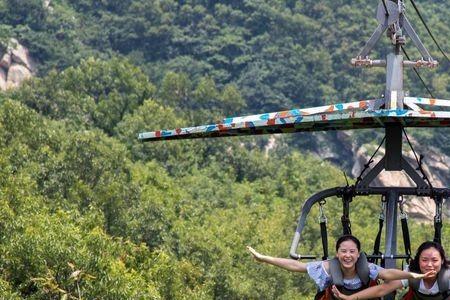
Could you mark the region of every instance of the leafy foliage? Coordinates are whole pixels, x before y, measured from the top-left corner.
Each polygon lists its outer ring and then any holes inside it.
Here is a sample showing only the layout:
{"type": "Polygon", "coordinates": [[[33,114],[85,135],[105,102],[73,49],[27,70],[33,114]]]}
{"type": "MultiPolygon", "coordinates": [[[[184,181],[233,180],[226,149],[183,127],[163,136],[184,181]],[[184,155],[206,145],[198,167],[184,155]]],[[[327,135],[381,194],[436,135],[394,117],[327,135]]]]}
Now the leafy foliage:
{"type": "MultiPolygon", "coordinates": [[[[305,147],[322,146],[326,141],[311,135],[276,139],[274,149],[267,148],[267,137],[253,137],[143,144],[136,140],[136,133],[146,130],[177,127],[213,121],[228,115],[297,106],[307,106],[378,95],[383,73],[351,69],[345,64],[360,48],[361,36],[370,36],[376,21],[364,21],[368,7],[364,1],[167,1],[99,1],[95,0],[51,1],[49,9],[36,0],[0,1],[0,44],[12,34],[27,45],[40,66],[40,76],[25,83],[20,89],[0,93],[0,295],[7,299],[309,299],[315,292],[314,284],[304,275],[293,274],[253,262],[244,246],[252,245],[262,252],[277,256],[286,256],[301,204],[312,194],[324,188],[343,185],[341,171],[329,163],[295,150],[286,150],[289,143],[305,147]]],[[[352,228],[369,253],[376,233],[379,199],[367,197],[352,201],[352,228]]],[[[319,213],[316,207],[311,212],[299,251],[320,254],[320,232],[316,222],[319,213]]],[[[428,21],[448,36],[448,3],[426,1],[428,21]]],[[[329,252],[333,253],[332,241],[340,235],[340,199],[329,199],[326,206],[330,236],[329,252]]],[[[444,98],[448,96],[448,65],[444,63],[439,71],[426,77],[444,98]]],[[[430,225],[410,222],[413,247],[432,236],[430,225]]],[[[440,149],[447,149],[444,130],[433,135],[422,132],[415,133],[430,144],[441,138],[440,149]]],[[[423,93],[418,83],[409,77],[411,93],[423,93]]],[[[355,136],[364,143],[376,137],[375,132],[355,136]]],[[[447,223],[443,233],[444,248],[449,247],[447,223]]],[[[432,46],[433,55],[440,56],[432,46]]]]}

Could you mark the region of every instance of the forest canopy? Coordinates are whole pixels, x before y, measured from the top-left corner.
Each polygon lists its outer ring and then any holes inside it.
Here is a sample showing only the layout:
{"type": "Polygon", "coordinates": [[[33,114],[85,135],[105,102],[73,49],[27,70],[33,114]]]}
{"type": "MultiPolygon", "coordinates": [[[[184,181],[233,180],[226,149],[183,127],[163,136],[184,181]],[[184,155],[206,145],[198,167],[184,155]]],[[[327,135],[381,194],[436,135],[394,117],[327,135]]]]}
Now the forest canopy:
{"type": "MultiPolygon", "coordinates": [[[[274,147],[267,147],[269,137],[245,137],[204,140],[140,143],[136,135],[143,131],[201,124],[228,116],[378,97],[384,85],[384,73],[380,70],[361,70],[350,67],[348,62],[359,50],[375,28],[375,1],[280,1],[276,0],[212,1],[145,1],[53,0],[47,7],[41,0],[0,0],[0,43],[14,37],[24,44],[38,63],[38,74],[18,89],[0,93],[0,295],[6,299],[297,299],[313,298],[316,286],[307,277],[256,264],[245,248],[246,244],[274,256],[286,257],[302,203],[311,195],[325,188],[345,185],[346,179],[339,167],[305,151],[320,146],[320,141],[310,134],[297,134],[275,139],[274,147]]],[[[380,201],[373,197],[363,197],[351,202],[352,232],[362,240],[364,251],[371,253],[377,229],[380,201]]],[[[440,98],[450,99],[449,67],[411,9],[411,19],[432,54],[442,62],[438,70],[423,72],[427,83],[440,98]]],[[[444,49],[450,49],[448,16],[450,5],[445,1],[421,1],[420,6],[444,49]]],[[[314,207],[301,243],[301,251],[321,255],[318,210],[314,207]]],[[[341,199],[327,201],[325,211],[329,220],[330,254],[335,240],[342,232],[340,223],[341,199]]],[[[432,224],[410,221],[412,248],[433,237],[432,224]]],[[[445,129],[415,135],[448,154],[445,129]]],[[[406,85],[411,94],[427,95],[414,73],[408,73],[406,85]]],[[[442,235],[445,249],[449,249],[450,224],[446,221],[442,235]]],[[[377,138],[376,132],[354,137],[360,140],[377,138]]],[[[385,55],[384,47],[377,47],[374,56],[385,55]]],[[[411,46],[410,55],[418,56],[411,46]]]]}

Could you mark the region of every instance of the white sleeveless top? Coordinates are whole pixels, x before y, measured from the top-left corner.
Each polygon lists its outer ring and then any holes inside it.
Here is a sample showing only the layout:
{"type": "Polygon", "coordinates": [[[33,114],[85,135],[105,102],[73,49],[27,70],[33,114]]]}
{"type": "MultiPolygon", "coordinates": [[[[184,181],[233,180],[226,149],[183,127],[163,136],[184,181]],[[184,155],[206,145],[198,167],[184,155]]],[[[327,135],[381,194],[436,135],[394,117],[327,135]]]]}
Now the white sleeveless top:
{"type": "MultiPolygon", "coordinates": [[[[433,285],[430,289],[426,288],[424,283],[422,278],[420,281],[419,290],[419,292],[425,295],[434,295],[439,293],[439,289],[438,285],[437,280],[435,281],[433,285]]],[[[409,283],[407,279],[402,279],[404,280],[401,280],[403,287],[405,287],[405,288],[409,286],[409,283]]],[[[449,287],[450,285],[450,279],[449,281],[449,287]]]]}

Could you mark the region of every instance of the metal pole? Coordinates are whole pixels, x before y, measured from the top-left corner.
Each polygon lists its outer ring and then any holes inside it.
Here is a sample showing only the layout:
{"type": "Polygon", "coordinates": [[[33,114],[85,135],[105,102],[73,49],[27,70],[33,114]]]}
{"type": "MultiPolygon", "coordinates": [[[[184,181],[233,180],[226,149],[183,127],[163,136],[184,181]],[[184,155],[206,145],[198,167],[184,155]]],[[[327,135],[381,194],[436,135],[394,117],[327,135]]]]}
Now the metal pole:
{"type": "MultiPolygon", "coordinates": [[[[385,103],[385,109],[403,109],[404,92],[403,89],[403,57],[400,53],[401,44],[404,43],[404,38],[401,30],[402,26],[399,18],[394,24],[392,24],[390,35],[391,41],[394,43],[393,52],[387,55],[386,63],[386,80],[385,103]]],[[[400,15],[402,17],[401,1],[392,1],[397,4],[400,15]]]]}
{"type": "Polygon", "coordinates": [[[404,92],[403,89],[403,56],[392,53],[387,55],[386,76],[386,83],[385,106],[386,109],[403,109],[404,92]]]}
{"type": "MultiPolygon", "coordinates": [[[[402,109],[404,97],[403,86],[403,57],[398,54],[398,47],[395,47],[394,53],[390,53],[387,57],[386,76],[386,82],[385,109],[402,109]]],[[[399,196],[397,191],[390,191],[386,196],[387,203],[386,210],[386,225],[385,248],[385,256],[397,255],[397,203],[399,196]]],[[[401,169],[401,149],[402,141],[401,128],[401,124],[386,124],[386,157],[388,158],[385,165],[387,170],[396,170],[401,169]]],[[[385,261],[385,268],[396,268],[395,259],[387,258],[385,261]]],[[[395,292],[385,296],[385,300],[395,300],[395,292]]]]}
{"type": "MultiPolygon", "coordinates": [[[[388,192],[386,198],[387,202],[386,211],[386,225],[385,248],[385,255],[388,256],[397,254],[397,203],[399,198],[398,191],[392,190],[388,192]]],[[[385,261],[385,268],[396,268],[395,259],[387,258],[385,261]]],[[[395,299],[395,293],[384,296],[384,299],[389,300],[395,299]]]]}
{"type": "Polygon", "coordinates": [[[386,133],[385,148],[386,152],[385,153],[385,171],[400,171],[403,169],[402,160],[402,127],[400,123],[385,123],[385,135],[386,133]]]}

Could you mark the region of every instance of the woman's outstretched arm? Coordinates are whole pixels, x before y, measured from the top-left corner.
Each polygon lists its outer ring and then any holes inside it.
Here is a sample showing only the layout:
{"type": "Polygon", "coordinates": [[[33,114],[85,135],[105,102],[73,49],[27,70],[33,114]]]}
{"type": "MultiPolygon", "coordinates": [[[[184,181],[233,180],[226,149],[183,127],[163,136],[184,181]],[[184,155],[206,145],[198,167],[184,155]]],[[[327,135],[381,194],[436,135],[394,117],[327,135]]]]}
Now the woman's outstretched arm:
{"type": "Polygon", "coordinates": [[[297,272],[301,272],[305,273],[307,271],[306,264],[296,260],[283,258],[274,257],[263,255],[257,252],[256,250],[249,246],[247,246],[248,251],[252,254],[255,260],[273,265],[290,271],[297,272]]]}
{"type": "Polygon", "coordinates": [[[403,286],[400,280],[395,280],[390,282],[370,287],[359,292],[351,295],[345,295],[340,292],[335,286],[332,287],[332,291],[335,297],[339,299],[346,300],[354,300],[371,299],[384,296],[398,289],[403,287],[403,286]]]}
{"type": "Polygon", "coordinates": [[[422,274],[410,272],[394,269],[380,269],[378,276],[378,278],[389,281],[393,280],[406,279],[414,279],[431,278],[437,275],[435,271],[431,271],[424,274],[422,274]]]}

